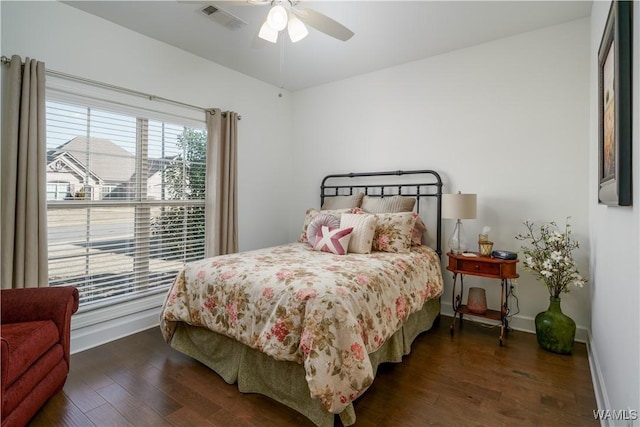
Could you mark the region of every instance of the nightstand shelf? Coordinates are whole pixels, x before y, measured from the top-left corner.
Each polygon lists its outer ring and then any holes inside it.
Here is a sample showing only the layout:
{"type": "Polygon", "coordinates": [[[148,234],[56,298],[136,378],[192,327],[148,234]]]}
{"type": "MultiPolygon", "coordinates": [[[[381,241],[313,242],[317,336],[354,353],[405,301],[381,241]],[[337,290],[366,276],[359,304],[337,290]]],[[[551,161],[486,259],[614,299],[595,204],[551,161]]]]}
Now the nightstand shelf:
{"type": "Polygon", "coordinates": [[[508,296],[511,280],[519,277],[516,270],[517,260],[506,260],[482,256],[467,256],[460,254],[447,253],[449,264],[446,268],[453,273],[453,279],[452,302],[454,314],[450,328],[452,336],[455,330],[456,317],[459,317],[461,324],[464,314],[485,318],[500,322],[501,327],[500,338],[500,345],[503,346],[508,330],[508,296]],[[499,310],[489,310],[481,314],[470,311],[466,305],[462,303],[462,296],[464,292],[464,275],[469,275],[500,280],[501,288],[501,301],[499,310]],[[460,276],[460,292],[456,293],[458,278],[460,276]]]}
{"type": "Polygon", "coordinates": [[[479,314],[472,312],[468,309],[466,305],[461,305],[457,308],[456,312],[461,315],[467,314],[486,318],[497,321],[501,321],[503,319],[501,318],[502,314],[501,311],[488,309],[485,314],[479,314]]]}

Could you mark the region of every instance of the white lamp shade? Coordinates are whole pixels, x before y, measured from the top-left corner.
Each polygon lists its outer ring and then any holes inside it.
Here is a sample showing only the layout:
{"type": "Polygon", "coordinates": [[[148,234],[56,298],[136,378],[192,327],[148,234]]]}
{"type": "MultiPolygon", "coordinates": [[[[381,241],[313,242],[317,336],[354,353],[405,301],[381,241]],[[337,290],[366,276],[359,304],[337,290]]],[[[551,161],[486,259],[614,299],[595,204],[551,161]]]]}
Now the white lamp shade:
{"type": "Polygon", "coordinates": [[[267,23],[272,29],[276,31],[280,31],[284,29],[287,25],[288,19],[288,15],[286,10],[282,5],[277,5],[272,7],[267,16],[267,23]]]}
{"type": "Polygon", "coordinates": [[[308,30],[302,21],[292,14],[289,19],[288,24],[288,33],[290,38],[293,43],[300,41],[308,35],[308,30]]]}
{"type": "Polygon", "coordinates": [[[442,194],[442,217],[452,219],[476,219],[477,194],[465,194],[457,193],[455,194],[442,194]]]}
{"type": "Polygon", "coordinates": [[[265,21],[262,26],[259,32],[258,36],[262,39],[268,41],[272,43],[276,43],[278,38],[278,31],[275,30],[271,28],[267,21],[265,21]]]}

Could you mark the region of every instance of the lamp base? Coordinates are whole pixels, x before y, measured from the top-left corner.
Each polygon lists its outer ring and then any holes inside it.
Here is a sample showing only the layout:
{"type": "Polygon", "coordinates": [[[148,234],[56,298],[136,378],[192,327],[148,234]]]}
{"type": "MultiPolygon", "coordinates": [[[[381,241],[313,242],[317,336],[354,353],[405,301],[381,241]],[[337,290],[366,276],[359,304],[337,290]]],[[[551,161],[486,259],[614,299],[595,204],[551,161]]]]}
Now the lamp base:
{"type": "Polygon", "coordinates": [[[465,252],[468,250],[469,246],[468,242],[464,234],[462,224],[460,219],[458,219],[455,227],[448,241],[448,245],[451,252],[455,254],[460,254],[465,252]]]}

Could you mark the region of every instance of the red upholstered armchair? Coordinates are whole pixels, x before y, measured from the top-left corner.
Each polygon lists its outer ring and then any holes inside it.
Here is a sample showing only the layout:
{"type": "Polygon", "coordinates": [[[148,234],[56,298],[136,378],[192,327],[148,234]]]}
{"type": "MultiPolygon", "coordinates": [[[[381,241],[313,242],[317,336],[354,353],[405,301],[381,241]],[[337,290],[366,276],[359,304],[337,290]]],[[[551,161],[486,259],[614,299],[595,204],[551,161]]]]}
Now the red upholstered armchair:
{"type": "Polygon", "coordinates": [[[63,388],[69,370],[70,360],[70,316],[78,310],[79,296],[76,287],[63,287],[8,289],[0,291],[1,317],[0,327],[1,343],[1,410],[2,426],[24,426],[47,400],[63,388]]]}

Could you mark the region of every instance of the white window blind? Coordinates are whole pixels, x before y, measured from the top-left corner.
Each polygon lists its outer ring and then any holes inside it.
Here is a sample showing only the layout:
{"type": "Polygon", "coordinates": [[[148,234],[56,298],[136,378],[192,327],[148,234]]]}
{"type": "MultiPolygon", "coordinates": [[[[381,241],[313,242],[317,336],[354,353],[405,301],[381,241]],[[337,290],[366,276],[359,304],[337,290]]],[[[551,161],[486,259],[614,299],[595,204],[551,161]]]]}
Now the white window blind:
{"type": "Polygon", "coordinates": [[[91,309],[167,290],[184,262],[202,258],[204,254],[204,202],[206,135],[203,122],[199,128],[190,121],[164,116],[159,119],[146,110],[76,96],[68,99],[48,93],[47,113],[47,164],[49,263],[49,286],[72,285],[79,289],[81,309],[91,309]]]}

